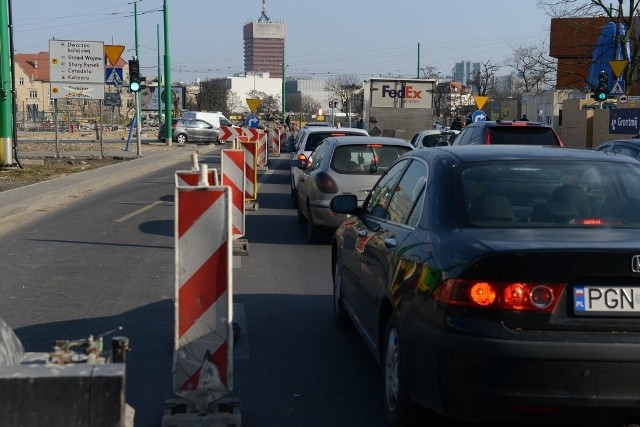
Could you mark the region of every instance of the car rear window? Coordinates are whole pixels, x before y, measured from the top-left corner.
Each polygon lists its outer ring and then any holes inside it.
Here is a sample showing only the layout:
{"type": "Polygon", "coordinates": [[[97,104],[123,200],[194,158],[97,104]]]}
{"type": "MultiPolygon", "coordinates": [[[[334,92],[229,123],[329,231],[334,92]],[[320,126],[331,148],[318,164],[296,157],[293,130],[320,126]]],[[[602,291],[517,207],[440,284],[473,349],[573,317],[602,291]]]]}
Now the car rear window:
{"type": "Polygon", "coordinates": [[[310,133],[307,138],[305,145],[304,151],[313,151],[325,138],[333,136],[343,136],[347,135],[352,136],[366,136],[361,133],[345,131],[337,132],[328,132],[318,132],[310,133]]]}
{"type": "Polygon", "coordinates": [[[474,164],[462,171],[457,170],[454,193],[457,199],[456,216],[463,226],[474,227],[544,228],[589,227],[640,228],[640,166],[628,163],[565,161],[542,162],[537,160],[527,161],[513,160],[474,164]]]}
{"type": "Polygon", "coordinates": [[[374,144],[363,144],[361,145],[349,145],[337,146],[334,151],[331,161],[331,168],[338,173],[360,175],[380,175],[389,168],[392,163],[411,148],[402,146],[374,144]]]}
{"type": "Polygon", "coordinates": [[[487,136],[489,144],[506,144],[529,145],[560,145],[552,129],[548,127],[516,126],[494,126],[487,130],[487,136]]]}

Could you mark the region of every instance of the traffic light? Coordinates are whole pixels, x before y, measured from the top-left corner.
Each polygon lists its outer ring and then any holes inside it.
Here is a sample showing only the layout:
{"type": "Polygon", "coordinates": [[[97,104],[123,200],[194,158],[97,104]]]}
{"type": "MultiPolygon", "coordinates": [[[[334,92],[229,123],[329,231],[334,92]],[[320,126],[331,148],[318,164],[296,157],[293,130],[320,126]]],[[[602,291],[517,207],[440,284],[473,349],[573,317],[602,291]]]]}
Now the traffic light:
{"type": "Polygon", "coordinates": [[[607,99],[608,95],[608,75],[605,71],[601,71],[598,77],[598,85],[596,89],[594,94],[594,98],[598,101],[603,101],[607,99]]]}
{"type": "Polygon", "coordinates": [[[333,101],[329,101],[329,108],[333,108],[334,107],[334,103],[333,101]]]}
{"type": "Polygon", "coordinates": [[[129,84],[129,88],[131,92],[139,92],[141,88],[141,82],[142,80],[140,72],[139,62],[137,59],[129,60],[129,78],[130,82],[129,84]]]}

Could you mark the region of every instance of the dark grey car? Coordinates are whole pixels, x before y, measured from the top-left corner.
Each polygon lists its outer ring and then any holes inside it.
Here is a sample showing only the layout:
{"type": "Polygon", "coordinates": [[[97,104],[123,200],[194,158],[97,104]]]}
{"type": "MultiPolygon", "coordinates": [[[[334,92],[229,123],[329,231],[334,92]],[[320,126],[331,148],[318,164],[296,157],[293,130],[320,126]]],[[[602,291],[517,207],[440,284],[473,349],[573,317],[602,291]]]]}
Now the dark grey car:
{"type": "MultiPolygon", "coordinates": [[[[219,130],[204,120],[194,119],[184,119],[181,118],[172,120],[172,141],[182,144],[189,142],[195,143],[200,142],[209,143],[214,142],[218,142],[219,130]]],[[[160,140],[165,140],[165,126],[163,122],[159,127],[158,138],[160,140]]]]}

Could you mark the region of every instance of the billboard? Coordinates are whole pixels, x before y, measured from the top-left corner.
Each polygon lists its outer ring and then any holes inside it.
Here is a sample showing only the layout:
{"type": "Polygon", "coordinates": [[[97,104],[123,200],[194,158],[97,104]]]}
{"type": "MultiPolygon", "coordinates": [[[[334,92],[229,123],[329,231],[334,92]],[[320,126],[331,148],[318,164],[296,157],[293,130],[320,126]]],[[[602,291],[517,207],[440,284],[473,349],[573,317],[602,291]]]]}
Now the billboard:
{"type": "Polygon", "coordinates": [[[435,82],[415,79],[371,79],[369,87],[370,91],[371,107],[408,108],[432,108],[432,94],[434,90],[435,82]]]}
{"type": "MultiPolygon", "coordinates": [[[[159,107],[158,104],[158,94],[160,93],[160,97],[162,104],[162,110],[165,111],[165,103],[164,88],[163,86],[159,92],[157,86],[148,86],[148,85],[140,90],[141,111],[157,111],[159,107]]],[[[186,106],[186,89],[182,86],[172,86],[172,111],[184,110],[186,106]]]]}

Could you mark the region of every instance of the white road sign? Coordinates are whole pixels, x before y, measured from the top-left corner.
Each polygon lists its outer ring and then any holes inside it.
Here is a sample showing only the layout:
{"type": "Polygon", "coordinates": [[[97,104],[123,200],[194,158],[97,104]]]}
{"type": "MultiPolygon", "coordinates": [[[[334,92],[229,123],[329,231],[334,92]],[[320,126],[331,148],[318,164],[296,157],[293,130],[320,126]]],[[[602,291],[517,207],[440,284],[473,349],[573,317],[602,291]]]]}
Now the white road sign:
{"type": "Polygon", "coordinates": [[[50,40],[49,45],[50,69],[50,77],[52,93],[52,98],[75,98],[104,99],[104,81],[105,75],[104,66],[105,62],[104,55],[104,42],[86,41],[50,40]],[[101,90],[96,86],[102,86],[101,90]]]}

